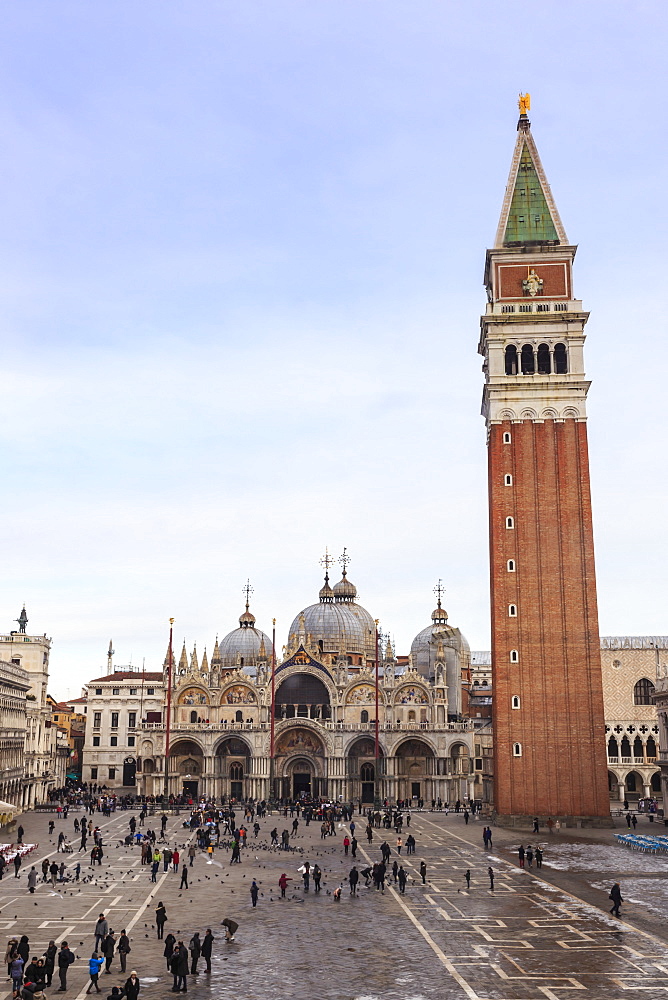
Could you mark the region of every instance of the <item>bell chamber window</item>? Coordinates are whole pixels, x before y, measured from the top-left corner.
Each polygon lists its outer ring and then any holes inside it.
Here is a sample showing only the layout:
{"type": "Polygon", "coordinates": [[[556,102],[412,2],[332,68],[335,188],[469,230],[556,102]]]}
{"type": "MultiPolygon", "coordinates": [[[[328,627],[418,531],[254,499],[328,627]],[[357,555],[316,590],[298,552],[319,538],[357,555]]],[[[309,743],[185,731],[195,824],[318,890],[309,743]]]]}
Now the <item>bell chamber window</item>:
{"type": "Polygon", "coordinates": [[[521,351],[521,368],[522,374],[535,374],[535,366],[534,351],[532,345],[528,344],[523,344],[521,351]]]}
{"type": "Polygon", "coordinates": [[[518,375],[518,355],[516,345],[508,345],[505,349],[505,375],[518,375]]]}
{"type": "Polygon", "coordinates": [[[539,374],[551,374],[551,362],[549,346],[543,343],[538,346],[537,355],[538,370],[539,374]]]}
{"type": "Polygon", "coordinates": [[[556,374],[568,374],[568,369],[567,352],[566,347],[563,343],[555,344],[554,351],[554,370],[556,374]]]}

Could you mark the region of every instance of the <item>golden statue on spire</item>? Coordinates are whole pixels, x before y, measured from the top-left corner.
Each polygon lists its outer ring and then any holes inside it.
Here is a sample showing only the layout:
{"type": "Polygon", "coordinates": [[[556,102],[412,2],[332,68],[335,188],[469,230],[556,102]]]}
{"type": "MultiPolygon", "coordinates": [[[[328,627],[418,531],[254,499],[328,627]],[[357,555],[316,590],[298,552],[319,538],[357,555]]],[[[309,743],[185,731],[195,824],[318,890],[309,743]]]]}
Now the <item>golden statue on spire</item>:
{"type": "Polygon", "coordinates": [[[530,94],[525,92],[525,94],[519,93],[518,105],[521,115],[526,115],[530,109],[531,105],[530,94]]]}

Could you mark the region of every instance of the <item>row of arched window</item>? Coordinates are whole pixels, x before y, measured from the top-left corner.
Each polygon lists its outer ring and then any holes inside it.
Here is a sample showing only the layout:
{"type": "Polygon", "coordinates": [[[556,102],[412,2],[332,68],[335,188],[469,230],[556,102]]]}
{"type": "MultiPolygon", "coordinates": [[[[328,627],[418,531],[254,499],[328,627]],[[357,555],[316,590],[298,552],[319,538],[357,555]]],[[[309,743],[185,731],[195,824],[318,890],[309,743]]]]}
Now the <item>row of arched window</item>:
{"type": "MultiPolygon", "coordinates": [[[[627,736],[624,736],[620,742],[612,735],[608,741],[608,757],[615,758],[621,756],[627,758],[632,756],[636,759],[641,760],[645,757],[644,747],[642,739],[638,736],[634,739],[633,746],[633,756],[631,752],[631,743],[627,736]]],[[[647,738],[646,747],[646,758],[656,758],[657,754],[656,742],[652,736],[647,738]]]]}
{"type": "Polygon", "coordinates": [[[505,375],[530,374],[566,374],[568,371],[567,352],[565,344],[561,343],[556,344],[552,351],[548,344],[540,344],[535,352],[533,344],[523,344],[519,353],[516,345],[508,345],[505,349],[505,375]]]}

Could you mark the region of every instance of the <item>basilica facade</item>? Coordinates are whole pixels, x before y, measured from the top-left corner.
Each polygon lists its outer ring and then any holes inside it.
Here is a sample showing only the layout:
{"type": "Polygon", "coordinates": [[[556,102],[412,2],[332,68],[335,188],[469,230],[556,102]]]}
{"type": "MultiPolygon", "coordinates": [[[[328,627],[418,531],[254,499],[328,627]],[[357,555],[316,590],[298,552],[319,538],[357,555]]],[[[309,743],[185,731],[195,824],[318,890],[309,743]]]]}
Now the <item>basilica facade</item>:
{"type": "Polygon", "coordinates": [[[487,719],[470,720],[465,713],[471,653],[462,632],[450,626],[440,598],[429,623],[413,640],[410,656],[396,658],[389,642],[379,643],[374,618],[357,602],[357,590],[347,576],[345,560],[342,579],[332,587],[327,573],[317,601],[299,612],[291,625],[287,643],[278,654],[269,636],[259,628],[247,602],[238,627],[215,644],[211,658],[183,650],[177,663],[172,656],[168,751],[166,755],[169,654],[165,660],[163,688],[165,708],[159,721],[142,720],[137,746],[137,790],[146,795],[171,794],[259,799],[313,796],[373,803],[374,799],[441,801],[474,798],[482,802],[491,800],[491,776],[484,775],[491,738],[487,719]]]}

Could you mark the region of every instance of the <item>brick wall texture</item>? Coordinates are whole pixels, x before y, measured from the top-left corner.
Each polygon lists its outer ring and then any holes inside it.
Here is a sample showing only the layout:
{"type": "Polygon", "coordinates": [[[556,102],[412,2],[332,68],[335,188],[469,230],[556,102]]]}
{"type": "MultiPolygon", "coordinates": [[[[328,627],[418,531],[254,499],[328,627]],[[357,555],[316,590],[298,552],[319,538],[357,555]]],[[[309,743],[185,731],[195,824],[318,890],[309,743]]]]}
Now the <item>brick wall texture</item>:
{"type": "Polygon", "coordinates": [[[598,628],[586,423],[570,419],[563,422],[510,422],[490,427],[489,454],[492,644],[494,696],[495,806],[498,815],[519,817],[546,816],[608,817],[609,813],[600,648],[598,628]],[[520,709],[511,708],[512,696],[520,697],[520,709]],[[510,661],[511,650],[518,650],[519,662],[510,661]],[[517,617],[508,616],[511,603],[517,607],[517,617]],[[514,756],[513,747],[521,743],[522,755],[514,756]],[[507,562],[515,560],[515,572],[508,572],[507,562]],[[503,444],[504,432],[512,435],[510,444],[503,444]],[[508,516],[514,519],[513,529],[505,527],[508,516]],[[512,475],[512,485],[505,485],[505,475],[512,475]]]}

